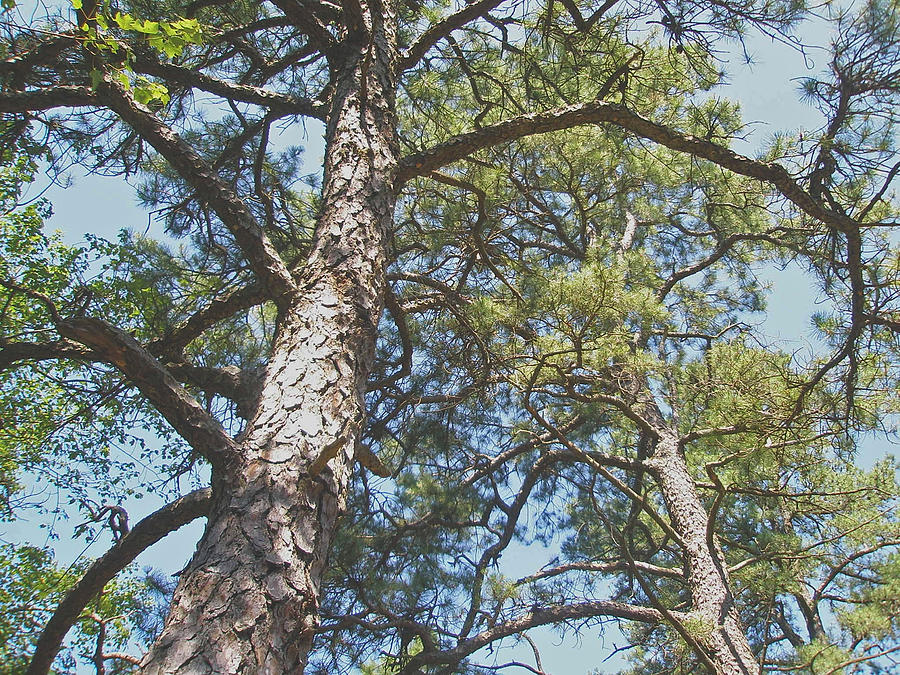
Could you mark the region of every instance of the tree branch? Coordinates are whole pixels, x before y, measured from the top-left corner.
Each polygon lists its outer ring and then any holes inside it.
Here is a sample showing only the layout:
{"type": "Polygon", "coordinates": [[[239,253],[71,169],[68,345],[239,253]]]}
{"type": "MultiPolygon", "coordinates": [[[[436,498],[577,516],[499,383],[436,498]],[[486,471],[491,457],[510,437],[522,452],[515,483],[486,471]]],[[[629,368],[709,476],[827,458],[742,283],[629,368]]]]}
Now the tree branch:
{"type": "Polygon", "coordinates": [[[238,415],[245,419],[249,419],[255,411],[261,391],[262,383],[261,378],[235,366],[227,366],[219,368],[199,366],[182,361],[166,365],[168,370],[175,378],[184,382],[188,382],[199,389],[226,397],[236,404],[238,415]]]}
{"type": "Polygon", "coordinates": [[[632,569],[654,576],[660,576],[684,581],[684,573],[683,569],[663,567],[642,561],[635,560],[631,562],[623,560],[609,562],[573,562],[542,570],[517,580],[515,585],[523,585],[547,578],[558,576],[573,571],[583,571],[602,574],[610,574],[626,572],[632,569]]]}
{"type": "Polygon", "coordinates": [[[66,341],[59,341],[43,343],[11,342],[0,342],[0,373],[12,367],[18,361],[39,361],[55,359],[68,359],[80,361],[93,361],[102,360],[98,354],[79,345],[66,341]]]}
{"type": "Polygon", "coordinates": [[[787,199],[809,215],[842,231],[852,231],[858,226],[852,219],[827,208],[800,187],[784,167],[776,163],[765,163],[745,157],[725,147],[648,120],[622,105],[595,101],[589,103],[567,106],[553,110],[523,115],[458,136],[424,151],[402,158],[398,168],[397,187],[414,177],[428,174],[440,167],[464,158],[479,150],[499,145],[526,136],[551,132],[587,124],[610,123],[674,150],[684,152],[712,162],[735,173],[770,183],[787,199]]]}
{"type": "Polygon", "coordinates": [[[415,66],[431,47],[457,29],[487,13],[503,2],[503,0],[480,0],[466,6],[462,10],[443,19],[426,30],[406,52],[399,60],[397,67],[397,72],[402,72],[415,66]]]}
{"type": "Polygon", "coordinates": [[[138,103],[116,82],[107,76],[98,87],[98,97],[106,104],[163,156],[180,175],[213,210],[232,233],[252,269],[278,306],[284,307],[289,297],[298,291],[294,281],[284,262],[247,207],[231,188],[205,162],[196,151],[148,109],[138,103]]]}
{"type": "Polygon", "coordinates": [[[172,376],[160,363],[129,334],[98,319],[90,318],[74,318],[60,321],[56,329],[64,336],[87,346],[102,356],[104,360],[116,366],[148,399],[181,436],[199,453],[215,466],[231,463],[238,457],[238,449],[234,442],[221,426],[172,376]]]}
{"type": "Polygon", "coordinates": [[[412,658],[400,675],[413,675],[421,665],[429,665],[458,663],[471,654],[495,641],[542,625],[559,623],[564,621],[600,617],[611,617],[653,624],[659,624],[663,619],[662,614],[654,608],[611,601],[592,601],[538,609],[525,614],[519,618],[500,623],[458,644],[455,648],[433,652],[422,652],[412,658]]]}
{"type": "Polygon", "coordinates": [[[60,86],[39,90],[10,93],[6,92],[0,93],[0,113],[22,113],[59,107],[72,107],[95,106],[98,102],[98,98],[95,92],[88,87],[70,86],[60,86]]]}
{"type": "Polygon", "coordinates": [[[92,564],[78,582],[64,597],[38,639],[26,675],[47,675],[66,634],[91,599],[117,574],[135,559],[143,551],[180,527],[208,513],[212,499],[209,488],[195,491],[165,506],[137,523],[133,529],[109,550],[92,564]]]}
{"type": "Polygon", "coordinates": [[[157,356],[177,357],[189,343],[218,322],[232,316],[238,312],[263,303],[268,298],[265,289],[261,284],[255,283],[232,291],[223,296],[212,299],[209,304],[196,312],[160,338],[149,343],[147,347],[148,351],[157,356]]]}
{"type": "Polygon", "coordinates": [[[145,57],[137,57],[133,65],[136,72],[161,78],[188,88],[194,88],[214,94],[233,101],[240,101],[264,107],[276,114],[293,114],[309,116],[324,121],[326,116],[325,107],[310,100],[272,92],[262,88],[248,85],[230,83],[210,76],[198,71],[145,57]]]}

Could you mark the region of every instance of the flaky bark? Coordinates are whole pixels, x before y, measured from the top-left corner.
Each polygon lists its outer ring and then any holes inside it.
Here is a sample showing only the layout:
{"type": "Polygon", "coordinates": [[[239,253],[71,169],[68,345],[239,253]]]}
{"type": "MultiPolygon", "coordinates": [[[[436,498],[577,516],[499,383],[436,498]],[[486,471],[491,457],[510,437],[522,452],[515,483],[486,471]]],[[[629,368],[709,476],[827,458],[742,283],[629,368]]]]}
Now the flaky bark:
{"type": "Polygon", "coordinates": [[[302,673],[318,619],[319,588],[337,518],[344,505],[352,463],[365,412],[363,396],[374,358],[376,329],[381,312],[387,237],[394,205],[392,186],[396,165],[393,63],[395,57],[393,17],[385,11],[380,17],[365,13],[367,39],[349,45],[335,64],[335,92],[328,126],[323,207],[310,257],[296,286],[300,289],[283,309],[258,408],[242,436],[240,467],[216,471],[214,478],[215,497],[206,532],[174,595],[173,607],[161,637],[142,662],[143,673],[302,673]]]}
{"type": "Polygon", "coordinates": [[[657,442],[653,456],[646,462],[656,477],[675,530],[680,534],[686,566],[686,574],[692,598],[692,609],[689,622],[681,622],[680,626],[703,652],[704,659],[719,675],[757,675],[761,670],[750,648],[735,605],[727,570],[709,527],[709,517],[698,494],[677,438],[672,434],[663,433],[657,442]]]}

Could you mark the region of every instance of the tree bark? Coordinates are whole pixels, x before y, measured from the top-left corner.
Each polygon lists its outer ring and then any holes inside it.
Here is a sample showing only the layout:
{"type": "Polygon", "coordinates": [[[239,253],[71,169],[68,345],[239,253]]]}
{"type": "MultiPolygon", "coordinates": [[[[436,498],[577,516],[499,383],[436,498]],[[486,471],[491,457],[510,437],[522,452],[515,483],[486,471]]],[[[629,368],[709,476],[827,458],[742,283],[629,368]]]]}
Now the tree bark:
{"type": "Polygon", "coordinates": [[[647,462],[656,478],[674,527],[682,539],[688,580],[692,599],[692,611],[688,614],[695,622],[684,623],[684,627],[703,650],[718,675],[759,675],[760,668],[752,652],[736,609],[727,570],[720,550],[709,533],[709,517],[698,494],[677,438],[674,434],[662,434],[656,444],[653,455],[647,462]]]}
{"type": "Polygon", "coordinates": [[[394,209],[393,183],[397,164],[395,133],[394,19],[387,5],[371,13],[364,9],[365,31],[352,33],[332,56],[334,95],[327,128],[323,204],[309,261],[296,280],[299,292],[282,311],[257,410],[240,437],[241,463],[214,471],[214,501],[206,531],[190,564],[183,573],[163,633],[141,664],[143,674],[199,673],[261,674],[300,673],[305,667],[318,617],[319,589],[337,519],[344,506],[356,445],[365,414],[364,393],[374,358],[377,325],[382,310],[387,241],[394,209]]]}

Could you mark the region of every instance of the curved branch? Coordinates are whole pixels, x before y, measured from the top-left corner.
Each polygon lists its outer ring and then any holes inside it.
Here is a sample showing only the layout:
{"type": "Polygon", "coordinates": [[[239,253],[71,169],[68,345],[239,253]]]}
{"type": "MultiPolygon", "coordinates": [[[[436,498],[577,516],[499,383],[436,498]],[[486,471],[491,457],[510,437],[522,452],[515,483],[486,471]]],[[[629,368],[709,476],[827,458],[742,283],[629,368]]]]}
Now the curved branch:
{"type": "Polygon", "coordinates": [[[461,10],[443,19],[427,29],[398,61],[397,71],[402,72],[415,66],[428,50],[441,40],[445,38],[457,29],[489,12],[503,2],[503,0],[481,0],[466,6],[461,10]]]}
{"type": "Polygon", "coordinates": [[[212,498],[210,489],[206,488],[191,493],[165,506],[137,523],[133,529],[108,551],[91,565],[79,581],[64,597],[38,639],[26,675],[47,675],[66,634],[75,622],[89,601],[117,574],[129,564],[142,552],[165,536],[186,524],[208,513],[212,498]]]}
{"type": "Polygon", "coordinates": [[[308,37],[309,41],[319,50],[327,55],[335,46],[335,40],[315,10],[324,8],[328,8],[328,14],[333,14],[333,6],[328,3],[320,3],[313,0],[306,2],[302,0],[272,0],[273,4],[280,9],[288,20],[308,37]]]}
{"type": "Polygon", "coordinates": [[[656,293],[657,300],[661,302],[678,283],[687,278],[705,270],[717,262],[730,252],[736,243],[744,241],[758,241],[776,243],[777,239],[773,235],[780,228],[774,228],[762,233],[737,233],[730,235],[719,241],[715,250],[707,257],[683,268],[675,272],[664,282],[656,293]]]}
{"type": "Polygon", "coordinates": [[[632,561],[619,560],[610,562],[578,562],[568,563],[550,568],[542,569],[528,576],[520,578],[514,583],[518,586],[565,574],[571,571],[583,571],[601,574],[611,574],[625,572],[634,569],[646,574],[680,580],[684,580],[684,573],[683,569],[664,567],[638,560],[632,561]]]}
{"type": "Polygon", "coordinates": [[[422,665],[451,664],[458,663],[471,654],[495,641],[539,626],[571,620],[586,619],[598,617],[608,617],[653,624],[657,624],[663,621],[663,615],[655,608],[612,601],[592,601],[538,609],[515,619],[499,623],[450,649],[436,652],[422,652],[412,658],[400,675],[412,675],[422,665]]]}
{"type": "Polygon", "coordinates": [[[776,163],[764,163],[738,154],[728,148],[651,121],[621,105],[595,101],[589,103],[566,106],[553,110],[518,116],[493,125],[460,135],[424,151],[407,156],[400,161],[397,177],[397,187],[414,177],[428,174],[440,167],[464,158],[479,150],[492,147],[531,135],[541,134],[587,124],[610,123],[676,151],[684,152],[712,162],[735,173],[770,183],[786,198],[807,214],[842,231],[852,231],[858,226],[851,218],[827,208],[800,187],[784,167],[776,163]]]}
{"type": "Polygon", "coordinates": [[[467,636],[474,625],[481,606],[483,584],[487,575],[486,570],[491,561],[497,561],[502,553],[509,545],[517,528],[520,515],[537,483],[549,468],[566,459],[568,453],[561,451],[549,451],[542,454],[522,480],[522,484],[512,504],[508,506],[501,506],[506,516],[506,521],[501,530],[496,533],[497,541],[484,550],[474,571],[470,594],[471,599],[468,611],[459,632],[460,637],[467,636]]]}
{"type": "Polygon", "coordinates": [[[826,588],[851,564],[861,558],[870,555],[888,547],[896,546],[900,546],[900,539],[886,539],[870,546],[861,549],[849,555],[832,569],[815,590],[813,597],[813,602],[818,603],[822,597],[826,588]]]}

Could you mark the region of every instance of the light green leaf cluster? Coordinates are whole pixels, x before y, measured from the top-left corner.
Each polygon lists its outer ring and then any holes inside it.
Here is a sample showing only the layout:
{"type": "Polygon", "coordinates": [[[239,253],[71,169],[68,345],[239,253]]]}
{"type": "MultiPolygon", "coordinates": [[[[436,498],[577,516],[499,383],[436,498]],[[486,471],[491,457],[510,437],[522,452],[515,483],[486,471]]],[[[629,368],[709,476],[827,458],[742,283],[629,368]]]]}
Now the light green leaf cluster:
{"type": "MultiPolygon", "coordinates": [[[[530,322],[537,334],[532,346],[542,368],[584,368],[603,373],[614,365],[626,367],[637,372],[646,372],[654,367],[655,359],[644,353],[638,354],[632,348],[634,338],[642,328],[665,321],[667,314],[665,309],[653,296],[649,289],[627,274],[627,261],[617,261],[614,252],[596,247],[588,252],[588,258],[577,268],[551,268],[544,274],[537,272],[525,282],[533,311],[530,322]]],[[[531,378],[530,369],[522,372],[523,376],[531,378]]]]}
{"type": "MultiPolygon", "coordinates": [[[[158,104],[164,106],[168,104],[171,97],[167,87],[160,82],[141,76],[135,77],[130,64],[133,57],[131,49],[116,35],[116,30],[141,35],[152,49],[170,59],[181,56],[188,47],[203,44],[206,30],[196,18],[177,18],[173,20],[153,20],[136,18],[130,14],[119,11],[109,14],[108,7],[105,3],[102,7],[98,7],[89,22],[81,26],[84,35],[82,39],[87,47],[99,53],[108,53],[117,57],[122,66],[111,68],[111,75],[127,90],[132,90],[138,103],[145,105],[158,104]]],[[[104,78],[104,71],[95,68],[90,72],[95,89],[104,78]]],[[[73,8],[80,11],[83,7],[83,0],[70,0],[73,8]]]]}
{"type": "Polygon", "coordinates": [[[115,22],[122,30],[136,32],[147,36],[149,45],[169,58],[180,56],[189,45],[201,45],[204,40],[204,29],[196,18],[181,18],[171,21],[153,21],[145,19],[141,21],[128,14],[117,12],[113,18],[115,22]]]}

